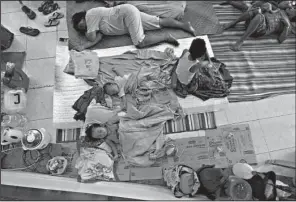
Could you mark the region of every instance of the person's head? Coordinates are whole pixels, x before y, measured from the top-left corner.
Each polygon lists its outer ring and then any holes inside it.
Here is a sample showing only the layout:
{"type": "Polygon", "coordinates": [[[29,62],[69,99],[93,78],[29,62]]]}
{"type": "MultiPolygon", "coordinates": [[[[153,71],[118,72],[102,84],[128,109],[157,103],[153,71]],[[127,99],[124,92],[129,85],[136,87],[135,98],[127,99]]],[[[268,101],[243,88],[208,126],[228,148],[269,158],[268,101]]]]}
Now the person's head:
{"type": "Polygon", "coordinates": [[[189,49],[189,53],[190,53],[192,59],[194,60],[198,59],[203,60],[206,58],[206,53],[207,49],[206,48],[206,44],[204,40],[198,38],[193,40],[189,49]]]}
{"type": "Polygon", "coordinates": [[[294,8],[288,8],[287,10],[286,8],[286,13],[289,18],[291,22],[296,22],[296,9],[294,8]]]}
{"type": "Polygon", "coordinates": [[[272,4],[271,4],[267,2],[263,4],[262,3],[261,9],[264,11],[272,11],[272,4]]]}
{"type": "Polygon", "coordinates": [[[72,17],[73,28],[78,32],[79,32],[79,33],[84,35],[86,33],[87,29],[85,17],[86,15],[86,11],[80,11],[82,12],[75,13],[72,17]]]}
{"type": "Polygon", "coordinates": [[[95,124],[97,123],[90,125],[86,130],[85,132],[87,137],[90,139],[88,140],[92,140],[94,141],[98,139],[102,139],[106,137],[108,133],[107,128],[104,127],[99,124],[95,124]]]}
{"type": "Polygon", "coordinates": [[[115,83],[107,82],[109,83],[107,83],[103,86],[104,92],[105,93],[108,95],[113,96],[118,95],[119,91],[120,91],[119,86],[115,83]]]}

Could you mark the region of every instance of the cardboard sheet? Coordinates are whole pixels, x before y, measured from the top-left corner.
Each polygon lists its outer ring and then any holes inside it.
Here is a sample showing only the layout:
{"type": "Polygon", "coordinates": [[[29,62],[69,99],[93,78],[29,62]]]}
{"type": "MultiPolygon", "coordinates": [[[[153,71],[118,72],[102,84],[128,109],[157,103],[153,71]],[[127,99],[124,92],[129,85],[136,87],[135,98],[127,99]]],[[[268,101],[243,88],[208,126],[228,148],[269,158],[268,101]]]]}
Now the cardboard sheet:
{"type": "Polygon", "coordinates": [[[163,168],[178,164],[184,164],[190,166],[195,169],[199,168],[203,165],[214,165],[218,168],[224,168],[239,162],[245,162],[253,165],[257,164],[255,152],[251,136],[250,128],[248,124],[242,124],[238,125],[233,125],[225,126],[212,130],[205,131],[205,136],[198,136],[198,132],[195,137],[191,137],[175,139],[174,141],[177,146],[178,151],[175,157],[163,158],[158,160],[152,167],[142,168],[136,168],[125,165],[124,161],[120,161],[116,170],[119,180],[123,181],[146,180],[154,180],[162,178],[162,168],[163,168]]]}

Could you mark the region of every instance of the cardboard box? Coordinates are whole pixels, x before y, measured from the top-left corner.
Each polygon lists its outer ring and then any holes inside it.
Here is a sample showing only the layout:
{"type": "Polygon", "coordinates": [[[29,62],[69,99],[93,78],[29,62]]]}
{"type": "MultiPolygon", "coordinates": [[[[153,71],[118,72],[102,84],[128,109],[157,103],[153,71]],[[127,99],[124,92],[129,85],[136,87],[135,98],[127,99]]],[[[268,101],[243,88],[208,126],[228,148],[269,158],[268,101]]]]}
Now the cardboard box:
{"type": "Polygon", "coordinates": [[[120,180],[125,181],[140,180],[161,179],[162,175],[162,168],[164,168],[179,164],[184,164],[193,168],[193,169],[197,169],[204,165],[214,165],[218,168],[225,168],[239,162],[245,162],[252,165],[257,164],[256,157],[251,135],[251,132],[248,124],[241,124],[239,125],[233,125],[225,126],[212,130],[208,130],[205,132],[205,136],[200,137],[196,137],[176,139],[175,141],[178,151],[175,157],[164,158],[158,159],[152,167],[146,168],[137,168],[126,166],[123,161],[120,162],[117,169],[117,174],[120,180]]]}

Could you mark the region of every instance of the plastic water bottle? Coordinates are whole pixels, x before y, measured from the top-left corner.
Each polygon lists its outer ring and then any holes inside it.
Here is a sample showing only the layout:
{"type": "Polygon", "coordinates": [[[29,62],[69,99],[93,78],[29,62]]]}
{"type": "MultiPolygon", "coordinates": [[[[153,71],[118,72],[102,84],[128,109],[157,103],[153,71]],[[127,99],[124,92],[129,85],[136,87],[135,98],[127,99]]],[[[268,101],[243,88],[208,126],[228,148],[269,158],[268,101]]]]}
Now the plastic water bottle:
{"type": "Polygon", "coordinates": [[[26,125],[28,121],[27,117],[23,116],[25,115],[18,114],[14,114],[12,115],[4,115],[1,120],[1,127],[5,127],[20,128],[24,128],[26,125]]]}

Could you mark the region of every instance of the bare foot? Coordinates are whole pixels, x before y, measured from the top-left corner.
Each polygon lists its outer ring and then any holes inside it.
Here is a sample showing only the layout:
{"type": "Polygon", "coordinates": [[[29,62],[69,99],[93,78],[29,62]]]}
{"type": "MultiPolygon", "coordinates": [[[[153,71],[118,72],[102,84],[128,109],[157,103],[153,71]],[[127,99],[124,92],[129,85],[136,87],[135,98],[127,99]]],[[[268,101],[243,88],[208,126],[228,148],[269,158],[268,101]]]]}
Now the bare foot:
{"type": "Polygon", "coordinates": [[[195,30],[192,26],[190,22],[186,22],[188,23],[185,23],[184,28],[184,30],[193,35],[194,36],[196,36],[195,30]]]}
{"type": "Polygon", "coordinates": [[[166,41],[171,44],[175,46],[179,46],[179,43],[176,38],[175,38],[170,34],[167,35],[167,40],[166,41]]]}
{"type": "Polygon", "coordinates": [[[231,50],[236,51],[240,51],[241,49],[242,44],[238,43],[236,43],[230,47],[231,50]]]}

